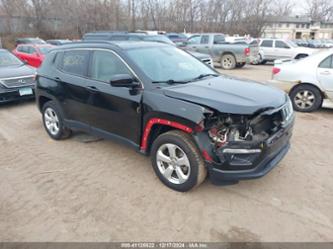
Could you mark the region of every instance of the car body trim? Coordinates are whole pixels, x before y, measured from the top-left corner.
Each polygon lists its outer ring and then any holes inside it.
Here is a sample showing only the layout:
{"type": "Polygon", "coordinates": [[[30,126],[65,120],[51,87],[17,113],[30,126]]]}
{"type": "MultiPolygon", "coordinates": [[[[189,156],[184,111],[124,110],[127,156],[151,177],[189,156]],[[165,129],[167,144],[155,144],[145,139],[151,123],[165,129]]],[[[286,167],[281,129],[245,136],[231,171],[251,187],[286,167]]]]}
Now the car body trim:
{"type": "Polygon", "coordinates": [[[146,151],[148,148],[148,142],[149,136],[153,126],[157,124],[173,127],[177,129],[181,130],[189,134],[193,133],[193,129],[185,125],[181,124],[180,123],[164,119],[157,118],[153,118],[148,121],[144,131],[144,134],[142,138],[141,145],[141,151],[146,151]]]}

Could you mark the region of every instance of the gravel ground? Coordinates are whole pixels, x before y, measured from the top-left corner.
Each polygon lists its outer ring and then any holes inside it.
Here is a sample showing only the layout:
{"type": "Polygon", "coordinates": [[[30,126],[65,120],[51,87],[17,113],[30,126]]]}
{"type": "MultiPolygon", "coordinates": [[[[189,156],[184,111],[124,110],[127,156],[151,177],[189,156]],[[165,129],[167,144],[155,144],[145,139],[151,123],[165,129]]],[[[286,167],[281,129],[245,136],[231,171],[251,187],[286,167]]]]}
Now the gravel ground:
{"type": "MultiPolygon", "coordinates": [[[[128,148],[110,141],[99,140],[83,134],[76,134],[69,140],[57,142],[51,140],[42,127],[41,116],[33,102],[27,102],[0,106],[0,241],[163,241],[263,241],[281,241],[296,242],[333,240],[333,129],[333,110],[324,110],[311,114],[298,114],[291,151],[278,168],[262,179],[243,182],[237,185],[222,187],[213,186],[207,181],[199,188],[189,193],[184,194],[173,192],[162,185],[154,174],[149,160],[128,148]]],[[[263,81],[270,79],[271,66],[247,66],[243,69],[223,72],[241,77],[263,81]]]]}

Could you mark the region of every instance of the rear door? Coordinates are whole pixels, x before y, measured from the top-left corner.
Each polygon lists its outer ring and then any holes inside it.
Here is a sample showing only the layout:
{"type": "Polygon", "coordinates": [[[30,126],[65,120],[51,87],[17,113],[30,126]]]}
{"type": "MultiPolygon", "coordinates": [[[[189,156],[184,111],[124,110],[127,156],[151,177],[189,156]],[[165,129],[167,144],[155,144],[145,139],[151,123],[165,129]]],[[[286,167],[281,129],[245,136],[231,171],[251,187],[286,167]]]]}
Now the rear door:
{"type": "Polygon", "coordinates": [[[200,43],[197,46],[197,47],[196,51],[200,53],[207,54],[209,55],[210,53],[210,36],[208,35],[202,35],[200,39],[200,43]]]}
{"type": "Polygon", "coordinates": [[[89,60],[91,52],[87,50],[73,50],[71,51],[66,51],[62,53],[59,65],[58,64],[59,73],[56,79],[61,87],[61,91],[64,95],[59,101],[61,102],[64,112],[66,119],[79,122],[82,124],[87,124],[90,118],[87,109],[87,102],[90,95],[87,86],[88,86],[87,81],[89,60]]]}
{"type": "Polygon", "coordinates": [[[115,87],[111,86],[110,81],[113,76],[123,74],[131,75],[135,79],[133,72],[125,62],[121,58],[121,57],[111,50],[98,50],[93,52],[91,62],[91,64],[88,82],[88,87],[91,91],[87,100],[87,111],[89,118],[88,124],[96,131],[102,132],[119,136],[126,139],[127,141],[139,144],[141,124],[141,111],[140,111],[142,95],[142,89],[133,89],[122,87],[115,87]]]}
{"type": "Polygon", "coordinates": [[[274,55],[273,40],[269,39],[266,39],[261,41],[260,47],[262,50],[264,54],[265,59],[270,60],[274,60],[276,57],[274,55]]]}
{"type": "Polygon", "coordinates": [[[38,68],[41,64],[41,59],[39,53],[38,54],[37,49],[31,46],[28,46],[27,56],[28,62],[31,66],[38,68]]]}
{"type": "Polygon", "coordinates": [[[318,68],[317,73],[318,80],[326,92],[327,90],[328,95],[333,99],[333,55],[330,55],[321,62],[318,68]]]}

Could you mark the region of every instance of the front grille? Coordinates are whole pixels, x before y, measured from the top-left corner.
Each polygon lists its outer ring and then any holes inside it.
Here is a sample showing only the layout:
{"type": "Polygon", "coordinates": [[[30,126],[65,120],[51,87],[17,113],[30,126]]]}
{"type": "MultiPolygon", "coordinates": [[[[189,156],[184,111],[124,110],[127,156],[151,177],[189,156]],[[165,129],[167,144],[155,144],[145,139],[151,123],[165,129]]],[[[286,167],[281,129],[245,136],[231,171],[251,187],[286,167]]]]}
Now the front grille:
{"type": "Polygon", "coordinates": [[[35,77],[33,76],[29,76],[27,77],[13,78],[9,78],[0,80],[0,83],[6,87],[7,88],[16,88],[21,87],[34,85],[35,83],[35,77]]]}

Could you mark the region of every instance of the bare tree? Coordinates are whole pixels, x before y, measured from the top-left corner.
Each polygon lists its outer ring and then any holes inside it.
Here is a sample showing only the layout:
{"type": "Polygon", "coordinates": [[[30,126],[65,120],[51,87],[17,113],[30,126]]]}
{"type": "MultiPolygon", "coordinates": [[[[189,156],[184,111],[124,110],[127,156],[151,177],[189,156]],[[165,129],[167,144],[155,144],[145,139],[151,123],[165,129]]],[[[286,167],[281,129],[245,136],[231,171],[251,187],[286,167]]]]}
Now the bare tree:
{"type": "Polygon", "coordinates": [[[333,1],[331,0],[307,0],[307,4],[306,11],[308,15],[313,19],[311,20],[320,21],[327,21],[333,18],[333,1]]]}

